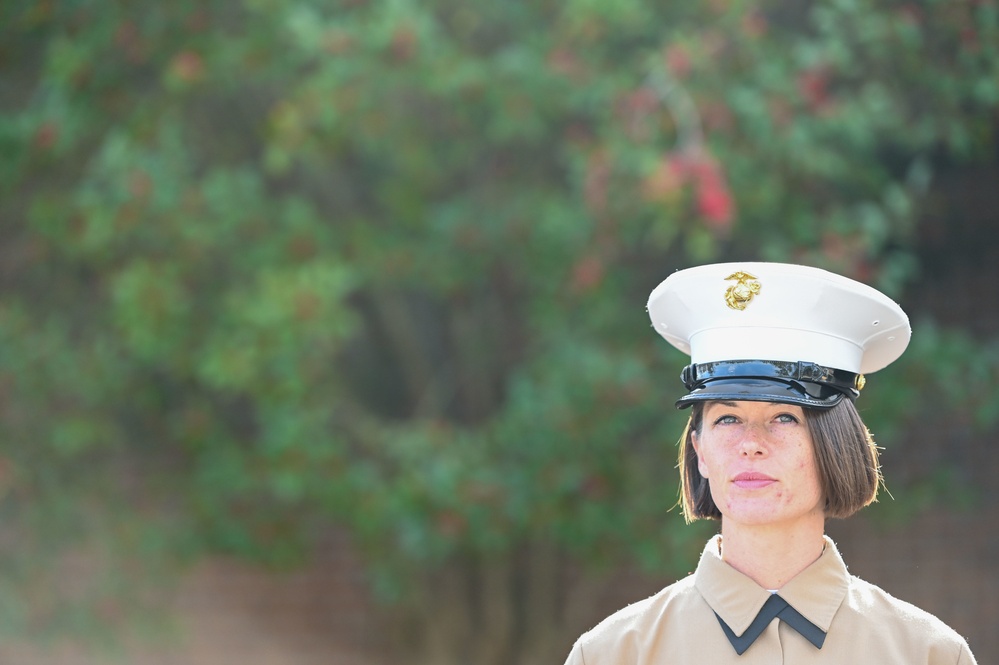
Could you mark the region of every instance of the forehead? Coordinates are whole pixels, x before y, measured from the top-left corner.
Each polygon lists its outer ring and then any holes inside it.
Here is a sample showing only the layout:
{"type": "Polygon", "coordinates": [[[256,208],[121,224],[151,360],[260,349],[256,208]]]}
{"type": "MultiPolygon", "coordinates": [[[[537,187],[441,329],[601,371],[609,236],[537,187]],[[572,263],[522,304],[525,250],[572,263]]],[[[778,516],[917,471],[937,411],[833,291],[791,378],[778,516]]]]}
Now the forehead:
{"type": "Polygon", "coordinates": [[[739,401],[717,400],[705,402],[705,413],[720,410],[725,410],[752,413],[767,413],[774,412],[798,414],[804,416],[806,412],[802,407],[797,405],[779,402],[763,401],[751,401],[745,400],[739,401]]]}

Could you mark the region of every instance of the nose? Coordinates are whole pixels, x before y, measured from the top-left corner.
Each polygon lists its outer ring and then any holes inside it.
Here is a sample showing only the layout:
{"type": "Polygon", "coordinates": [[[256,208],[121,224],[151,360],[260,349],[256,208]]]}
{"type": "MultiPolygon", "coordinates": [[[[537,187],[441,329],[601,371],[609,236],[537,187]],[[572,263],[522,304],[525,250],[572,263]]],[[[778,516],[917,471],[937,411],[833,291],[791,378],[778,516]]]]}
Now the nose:
{"type": "Polygon", "coordinates": [[[756,428],[750,428],[741,439],[739,443],[739,451],[741,455],[749,457],[754,456],[761,456],[765,455],[767,451],[766,446],[763,440],[763,433],[756,428]]]}

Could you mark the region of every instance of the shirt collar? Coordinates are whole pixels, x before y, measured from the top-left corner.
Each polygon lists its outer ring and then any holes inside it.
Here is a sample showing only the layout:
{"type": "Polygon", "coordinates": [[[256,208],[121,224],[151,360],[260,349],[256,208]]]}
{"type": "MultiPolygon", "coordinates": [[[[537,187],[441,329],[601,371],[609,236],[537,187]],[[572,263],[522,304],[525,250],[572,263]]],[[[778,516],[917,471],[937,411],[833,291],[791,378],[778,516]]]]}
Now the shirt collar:
{"type": "MultiPolygon", "coordinates": [[[[746,630],[771,594],[748,577],[722,560],[719,551],[720,535],[716,535],[706,544],[695,574],[695,586],[713,611],[739,636],[746,630]]],[[[833,541],[824,535],[825,547],[819,558],[780,589],[779,593],[790,605],[822,630],[827,631],[848,590],[849,580],[847,569],[833,541]]]]}

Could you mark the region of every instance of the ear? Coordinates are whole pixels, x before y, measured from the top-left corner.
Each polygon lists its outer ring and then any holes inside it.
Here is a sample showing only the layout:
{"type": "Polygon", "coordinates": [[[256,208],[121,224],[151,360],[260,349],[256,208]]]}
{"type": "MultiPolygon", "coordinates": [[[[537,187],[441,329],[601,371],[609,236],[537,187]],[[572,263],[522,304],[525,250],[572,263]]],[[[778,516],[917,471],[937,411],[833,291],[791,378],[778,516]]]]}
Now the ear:
{"type": "Polygon", "coordinates": [[[703,478],[707,479],[709,476],[706,465],[700,452],[697,432],[693,430],[690,433],[690,440],[693,448],[696,454],[698,471],[703,478]]]}

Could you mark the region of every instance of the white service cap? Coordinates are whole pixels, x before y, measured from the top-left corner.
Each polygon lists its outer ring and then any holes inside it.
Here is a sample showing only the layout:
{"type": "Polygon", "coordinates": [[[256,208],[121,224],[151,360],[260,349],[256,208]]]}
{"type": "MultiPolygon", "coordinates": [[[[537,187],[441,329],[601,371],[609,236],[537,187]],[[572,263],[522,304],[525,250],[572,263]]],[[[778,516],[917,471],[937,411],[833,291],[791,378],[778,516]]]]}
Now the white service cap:
{"type": "Polygon", "coordinates": [[[682,377],[690,393],[676,403],[680,407],[708,399],[776,401],[819,407],[833,406],[845,396],[855,399],[864,383],[863,375],[886,367],[902,354],[911,336],[907,315],[892,299],[866,284],[817,268],[788,264],[751,262],[706,265],[679,271],[669,276],[651,293],[647,307],[655,330],[674,346],[692,357],[682,377]]]}

